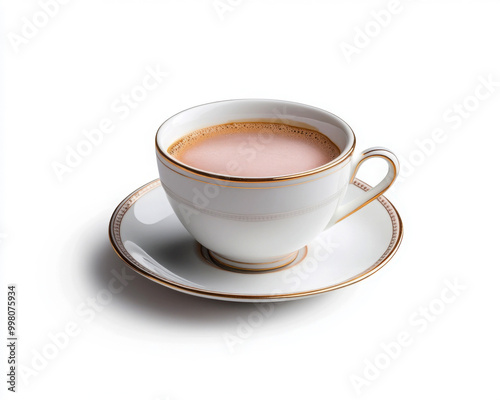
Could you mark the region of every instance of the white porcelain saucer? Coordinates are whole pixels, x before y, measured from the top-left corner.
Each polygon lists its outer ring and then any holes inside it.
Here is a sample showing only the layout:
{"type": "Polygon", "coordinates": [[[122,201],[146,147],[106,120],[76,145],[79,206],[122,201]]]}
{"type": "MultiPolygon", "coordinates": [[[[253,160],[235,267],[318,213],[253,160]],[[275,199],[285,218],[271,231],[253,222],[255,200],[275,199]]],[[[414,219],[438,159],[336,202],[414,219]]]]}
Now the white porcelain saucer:
{"type": "MultiPolygon", "coordinates": [[[[245,273],[225,270],[214,263],[206,250],[195,241],[180,223],[170,206],[159,180],[155,180],[134,191],[119,204],[111,218],[109,229],[111,244],[119,256],[135,271],[160,284],[185,293],[213,299],[243,302],[283,301],[317,295],[356,283],[368,277],[383,267],[393,257],[400,245],[403,233],[402,221],[396,209],[383,195],[322,234],[305,248],[301,249],[297,258],[291,265],[279,270],[265,273],[245,273]]],[[[345,201],[370,188],[366,183],[356,180],[349,187],[345,201]]]]}

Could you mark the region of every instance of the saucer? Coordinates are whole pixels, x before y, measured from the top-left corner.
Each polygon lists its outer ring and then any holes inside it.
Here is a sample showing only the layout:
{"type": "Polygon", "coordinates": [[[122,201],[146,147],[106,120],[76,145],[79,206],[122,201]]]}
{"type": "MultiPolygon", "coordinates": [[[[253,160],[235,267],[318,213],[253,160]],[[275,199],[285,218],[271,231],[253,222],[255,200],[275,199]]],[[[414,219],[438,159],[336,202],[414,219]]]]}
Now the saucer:
{"type": "MultiPolygon", "coordinates": [[[[395,207],[383,196],[379,198],[318,236],[313,242],[301,249],[293,262],[285,268],[273,271],[254,273],[226,269],[211,258],[209,251],[197,243],[180,223],[169,204],[159,178],[139,188],[124,199],[115,210],[110,220],[109,237],[114,250],[136,272],[158,283],[178,291],[193,295],[215,299],[242,302],[258,302],[291,300],[317,295],[350,285],[367,278],[387,264],[399,248],[403,233],[402,221],[395,207]]],[[[369,190],[370,186],[357,179],[348,187],[345,202],[355,197],[361,192],[369,190]]]]}

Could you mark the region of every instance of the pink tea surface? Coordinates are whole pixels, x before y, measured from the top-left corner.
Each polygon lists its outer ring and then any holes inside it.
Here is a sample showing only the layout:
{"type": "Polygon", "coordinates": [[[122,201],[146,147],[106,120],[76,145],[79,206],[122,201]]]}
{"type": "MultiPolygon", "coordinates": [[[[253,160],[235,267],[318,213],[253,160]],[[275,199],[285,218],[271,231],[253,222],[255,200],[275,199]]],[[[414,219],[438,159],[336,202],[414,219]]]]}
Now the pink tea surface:
{"type": "Polygon", "coordinates": [[[227,175],[245,177],[269,177],[299,173],[319,167],[331,161],[340,154],[338,147],[326,136],[314,130],[300,128],[278,123],[256,122],[238,122],[204,128],[193,132],[185,136],[170,146],[168,150],[169,154],[178,160],[192,167],[209,172],[227,175]]]}

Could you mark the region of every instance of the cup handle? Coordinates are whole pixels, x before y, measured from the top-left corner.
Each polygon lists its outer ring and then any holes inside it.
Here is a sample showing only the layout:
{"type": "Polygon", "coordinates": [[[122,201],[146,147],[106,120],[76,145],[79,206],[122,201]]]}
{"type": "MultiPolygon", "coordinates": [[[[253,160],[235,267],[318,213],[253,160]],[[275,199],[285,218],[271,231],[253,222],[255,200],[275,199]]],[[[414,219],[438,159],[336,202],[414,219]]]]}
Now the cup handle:
{"type": "Polygon", "coordinates": [[[388,172],[381,182],[369,190],[361,194],[356,198],[348,202],[349,203],[339,205],[334,215],[325,229],[328,229],[338,222],[352,214],[374,200],[389,188],[395,180],[399,172],[399,162],[395,154],[383,147],[372,147],[361,153],[357,160],[352,163],[354,167],[351,176],[350,183],[353,182],[360,167],[365,161],[373,157],[379,157],[385,160],[388,165],[388,172]]]}

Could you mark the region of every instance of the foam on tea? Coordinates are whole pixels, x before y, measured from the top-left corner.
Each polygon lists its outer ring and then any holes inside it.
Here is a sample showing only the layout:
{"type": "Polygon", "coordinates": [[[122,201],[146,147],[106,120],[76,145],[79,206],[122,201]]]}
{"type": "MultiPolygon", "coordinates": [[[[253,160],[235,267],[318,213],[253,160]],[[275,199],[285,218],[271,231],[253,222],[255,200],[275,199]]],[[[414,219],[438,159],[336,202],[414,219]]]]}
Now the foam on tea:
{"type": "Polygon", "coordinates": [[[257,122],[236,122],[203,128],[190,133],[178,140],[169,147],[168,153],[178,160],[192,167],[209,172],[227,175],[246,177],[267,177],[294,174],[319,167],[331,161],[340,154],[339,148],[326,136],[314,130],[296,127],[279,123],[257,122]]]}

